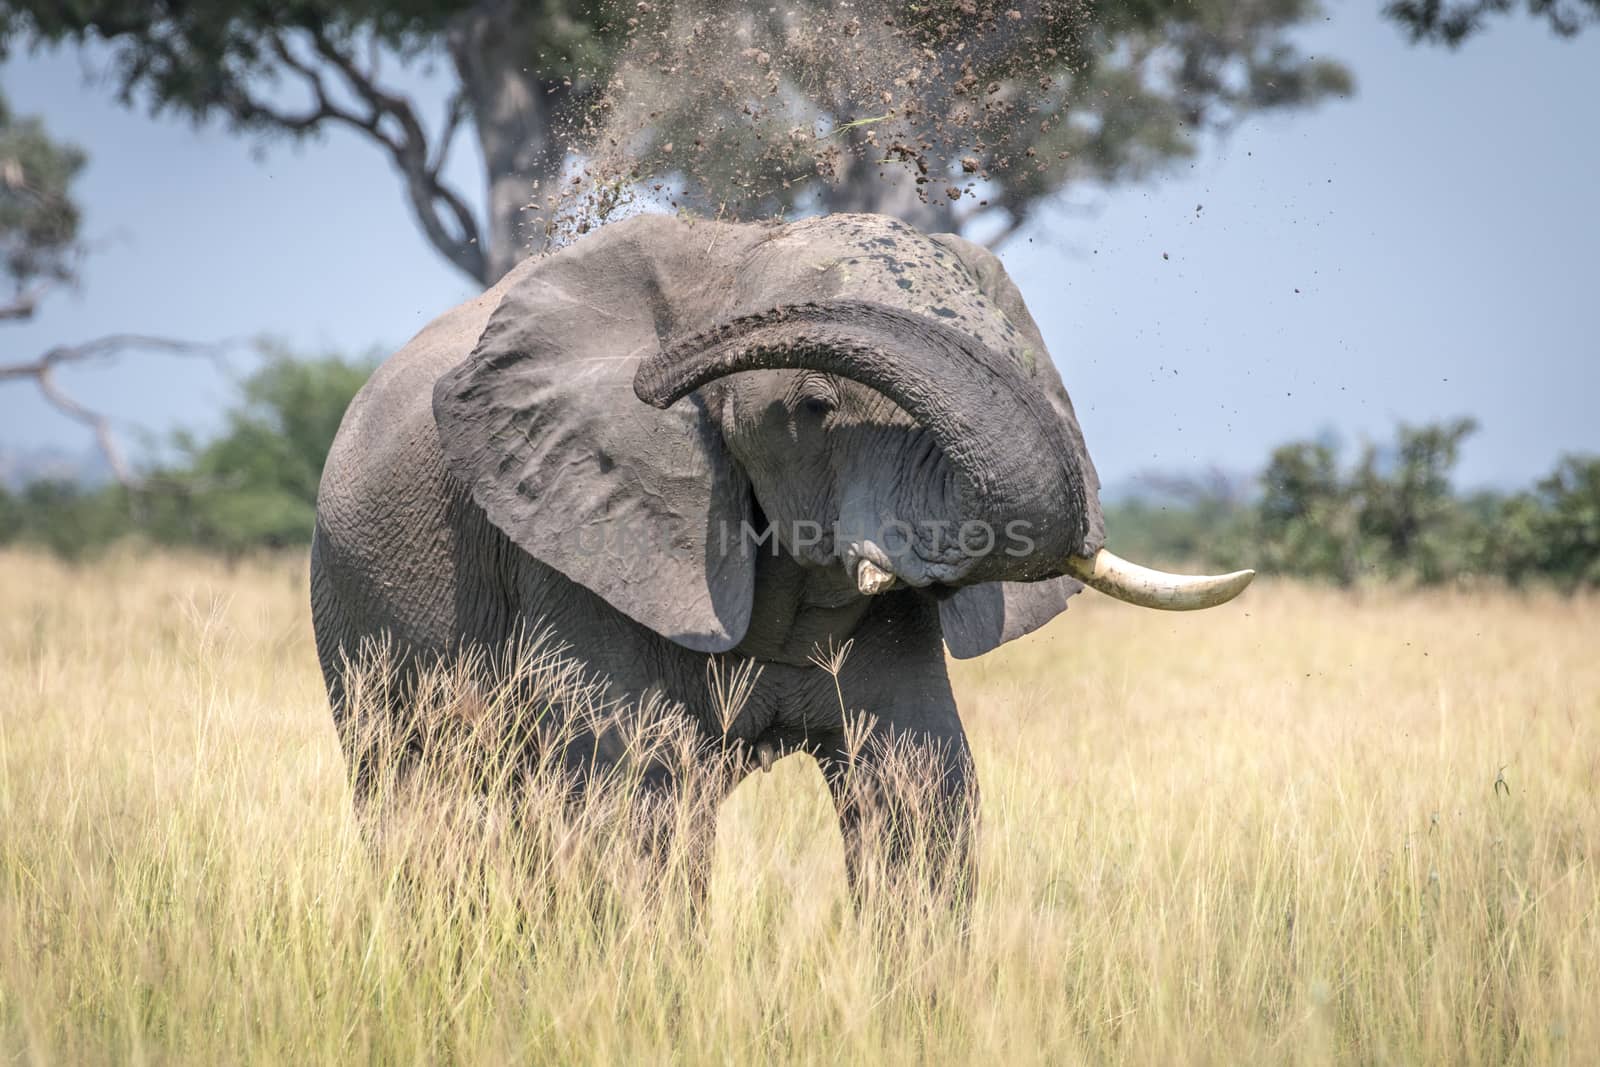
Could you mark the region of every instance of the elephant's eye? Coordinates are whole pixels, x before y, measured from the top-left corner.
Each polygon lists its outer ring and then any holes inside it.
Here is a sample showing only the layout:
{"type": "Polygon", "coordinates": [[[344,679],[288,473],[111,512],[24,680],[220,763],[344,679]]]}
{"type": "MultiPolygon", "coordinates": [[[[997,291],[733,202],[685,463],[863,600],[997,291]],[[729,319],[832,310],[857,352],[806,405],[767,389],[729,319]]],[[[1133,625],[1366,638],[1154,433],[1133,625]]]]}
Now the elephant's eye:
{"type": "Polygon", "coordinates": [[[822,422],[839,407],[839,396],[837,387],[826,375],[808,371],[793,381],[787,401],[791,411],[795,417],[805,420],[822,422]]]}
{"type": "Polygon", "coordinates": [[[824,419],[835,410],[835,404],[832,398],[824,395],[813,394],[804,397],[800,402],[799,407],[804,414],[819,419],[824,419]]]}

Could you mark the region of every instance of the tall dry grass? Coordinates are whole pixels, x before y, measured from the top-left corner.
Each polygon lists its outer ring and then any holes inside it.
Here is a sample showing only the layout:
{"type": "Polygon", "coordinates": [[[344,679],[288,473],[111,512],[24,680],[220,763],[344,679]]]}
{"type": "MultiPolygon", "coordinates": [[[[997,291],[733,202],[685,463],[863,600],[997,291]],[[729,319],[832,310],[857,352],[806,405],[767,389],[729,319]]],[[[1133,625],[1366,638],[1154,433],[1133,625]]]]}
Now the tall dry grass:
{"type": "MultiPolygon", "coordinates": [[[[850,907],[832,809],[815,768],[793,758],[743,784],[726,806],[700,920],[651,892],[633,849],[606,846],[606,813],[579,818],[552,800],[532,847],[505,848],[508,831],[464,793],[433,798],[374,853],[358,831],[310,643],[302,564],[127,557],[76,568],[11,552],[0,563],[0,1055],[24,1063],[176,1062],[675,1062],[1591,1063],[1600,1055],[1600,776],[1600,601],[1506,594],[1355,595],[1264,583],[1235,606],[1197,616],[1150,615],[1086,596],[1048,630],[954,671],[983,784],[982,866],[967,937],[934,911],[911,938],[886,938],[879,919],[850,907]]],[[[573,680],[545,659],[546,696],[573,680]]]]}

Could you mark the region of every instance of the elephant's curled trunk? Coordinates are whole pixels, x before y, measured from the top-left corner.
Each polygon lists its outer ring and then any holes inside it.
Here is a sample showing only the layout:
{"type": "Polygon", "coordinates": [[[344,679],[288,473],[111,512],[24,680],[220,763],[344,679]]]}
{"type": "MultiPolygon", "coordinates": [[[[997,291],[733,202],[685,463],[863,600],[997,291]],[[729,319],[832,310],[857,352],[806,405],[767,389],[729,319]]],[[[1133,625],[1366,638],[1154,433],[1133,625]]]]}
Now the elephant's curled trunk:
{"type": "Polygon", "coordinates": [[[960,331],[919,314],[862,300],[790,305],[731,320],[711,330],[671,344],[639,366],[634,391],[647,402],[662,408],[712,380],[746,370],[790,368],[837,374],[870,387],[890,398],[930,433],[950,464],[966,507],[1001,534],[1015,529],[1036,543],[1026,558],[995,557],[975,563],[974,577],[1039,578],[1061,573],[1060,561],[1070,556],[1093,556],[1103,538],[1098,508],[1085,473],[1086,457],[1074,456],[1055,412],[1011,356],[994,351],[960,331]]]}
{"type": "Polygon", "coordinates": [[[789,368],[836,374],[871,387],[894,401],[932,435],[955,474],[965,505],[1003,535],[1023,534],[1034,548],[1021,559],[996,553],[976,561],[967,580],[1034,580],[1070,573],[1112,596],[1149,607],[1202,608],[1232,598],[1250,579],[1247,571],[1218,580],[1187,581],[1133,566],[1103,551],[1104,531],[1086,455],[1072,443],[1061,419],[1015,357],[995,351],[964,332],[920,314],[873,302],[837,300],[786,306],[730,320],[710,330],[669,344],[641,363],[633,383],[638,397],[662,409],[714,379],[742,371],[789,368]]]}

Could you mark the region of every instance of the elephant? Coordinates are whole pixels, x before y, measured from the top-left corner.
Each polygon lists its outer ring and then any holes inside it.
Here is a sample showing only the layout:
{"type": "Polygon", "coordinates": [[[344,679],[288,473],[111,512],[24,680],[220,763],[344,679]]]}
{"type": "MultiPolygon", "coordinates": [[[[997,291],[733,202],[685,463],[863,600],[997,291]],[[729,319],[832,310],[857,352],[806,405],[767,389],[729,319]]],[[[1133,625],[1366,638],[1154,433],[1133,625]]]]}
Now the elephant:
{"type": "MultiPolygon", "coordinates": [[[[362,642],[387,641],[403,673],[506,643],[532,624],[554,635],[623,707],[665,697],[707,741],[742,753],[731,780],[797,752],[814,758],[834,796],[853,880],[864,859],[861,826],[871,805],[896,806],[896,777],[869,773],[894,748],[920,753],[934,804],[918,808],[925,840],[952,842],[952,869],[970,871],[977,781],[944,656],[975,657],[1048,623],[1085,584],[1143,606],[1208,607],[1237,595],[1251,573],[1191,578],[1142,569],[1107,552],[1098,481],[1068,394],[1018,289],[993,253],[954,234],[926,235],[888,216],[841,214],[781,223],[739,223],[646,213],[605,225],[563,250],[521,263],[489,290],[440,316],[380,367],[349,406],[324,467],[311,552],[310,592],[316,643],[337,726],[348,736],[348,671],[362,642]],[[748,700],[732,724],[712,715],[707,663],[760,668],[748,700]],[[850,653],[831,674],[817,652],[849,642],[850,653]],[[854,738],[839,692],[869,733],[854,738]],[[854,773],[871,785],[864,801],[844,784],[854,773]]],[[[673,773],[660,774],[650,788],[671,792],[673,773]]]]}

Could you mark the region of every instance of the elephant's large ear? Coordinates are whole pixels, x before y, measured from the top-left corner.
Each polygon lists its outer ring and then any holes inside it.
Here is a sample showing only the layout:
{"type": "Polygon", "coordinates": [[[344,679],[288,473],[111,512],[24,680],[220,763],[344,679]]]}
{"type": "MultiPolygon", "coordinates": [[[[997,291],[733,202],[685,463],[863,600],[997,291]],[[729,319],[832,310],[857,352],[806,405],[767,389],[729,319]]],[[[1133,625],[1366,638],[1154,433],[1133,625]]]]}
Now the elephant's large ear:
{"type": "MultiPolygon", "coordinates": [[[[974,657],[1039,628],[1066,609],[1068,599],[1084,587],[1068,576],[1035,583],[986,583],[964,588],[940,603],[940,617],[946,643],[953,657],[962,659],[974,657]]],[[[953,252],[972,276],[975,284],[1023,334],[1040,359],[1037,378],[1052,407],[1062,419],[1070,446],[1078,450],[1087,481],[1086,492],[1098,495],[1099,483],[1081,436],[1069,396],[1016,285],[993,252],[955,235],[941,234],[930,238],[953,252]]],[[[1091,529],[1088,540],[1098,544],[1104,540],[1104,528],[1091,529]]],[[[1099,522],[1096,508],[1094,522],[1099,522]]]]}
{"type": "MultiPolygon", "coordinates": [[[[521,549],[599,595],[624,614],[683,646],[700,651],[725,651],[740,642],[750,621],[755,563],[738,531],[749,516],[751,492],[699,396],[663,411],[638,400],[631,384],[640,358],[657,352],[661,337],[674,330],[685,303],[695,303],[674,260],[691,238],[684,223],[658,218],[621,222],[542,262],[519,268],[469,358],[437,380],[432,402],[447,464],[491,521],[521,549]]],[[[704,262],[689,277],[705,277],[704,262]]]]}

